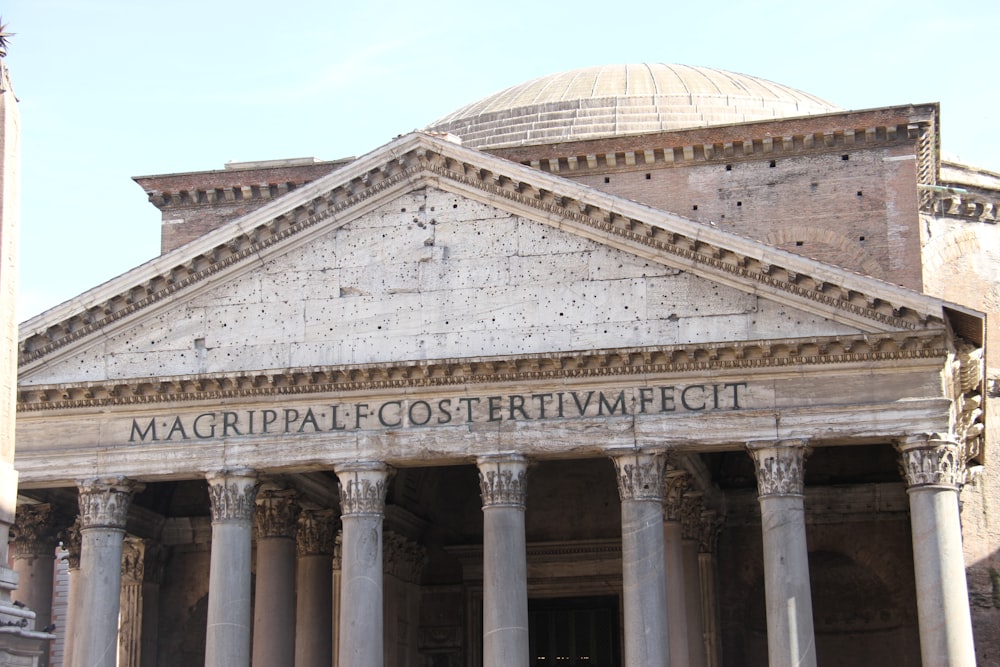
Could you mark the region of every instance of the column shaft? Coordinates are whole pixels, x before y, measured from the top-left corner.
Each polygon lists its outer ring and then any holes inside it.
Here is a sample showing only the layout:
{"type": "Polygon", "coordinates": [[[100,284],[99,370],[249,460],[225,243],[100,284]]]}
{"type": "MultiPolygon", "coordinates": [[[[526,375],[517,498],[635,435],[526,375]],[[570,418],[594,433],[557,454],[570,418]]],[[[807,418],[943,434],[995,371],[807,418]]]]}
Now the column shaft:
{"type": "Polygon", "coordinates": [[[689,657],[687,664],[691,667],[706,667],[706,656],[703,624],[702,599],[700,582],[698,543],[692,540],[684,540],[682,545],[685,599],[684,615],[687,621],[687,634],[686,638],[689,657]]]}
{"type": "Polygon", "coordinates": [[[750,452],[755,462],[762,519],[766,615],[767,620],[769,667],[816,667],[816,658],[805,526],[803,468],[806,451],[802,441],[785,441],[780,443],[751,443],[750,452]]]}
{"type": "Polygon", "coordinates": [[[683,527],[681,521],[684,494],[691,488],[690,476],[680,470],[671,470],[666,474],[664,489],[664,520],[665,584],[667,600],[667,616],[669,620],[668,639],[670,654],[671,665],[689,665],[688,617],[686,613],[686,576],[683,559],[683,527]]]}
{"type": "Polygon", "coordinates": [[[385,498],[390,469],[385,464],[373,462],[337,465],[336,471],[341,485],[342,533],[342,575],[340,601],[341,613],[339,640],[339,665],[346,667],[383,667],[384,656],[383,637],[383,580],[382,531],[385,498]]]}
{"type": "Polygon", "coordinates": [[[256,548],[256,586],[254,600],[254,622],[252,664],[256,667],[281,667],[294,664],[296,620],[295,583],[296,550],[295,531],[299,508],[294,499],[294,492],[282,490],[266,490],[258,493],[254,521],[257,539],[256,548]]]}
{"type": "Polygon", "coordinates": [[[919,437],[910,439],[899,445],[908,486],[911,520],[921,653],[923,667],[972,667],[976,664],[962,542],[959,508],[959,490],[965,476],[965,464],[960,445],[949,441],[919,437]]]}
{"type": "Polygon", "coordinates": [[[66,626],[64,630],[63,667],[73,667],[73,653],[75,641],[77,620],[83,613],[81,603],[79,584],[80,553],[81,547],[80,520],[78,516],[73,524],[67,528],[63,543],[66,551],[68,586],[67,597],[66,626]]]}
{"type": "Polygon", "coordinates": [[[478,458],[478,465],[484,517],[483,634],[483,667],[527,667],[529,660],[529,648],[525,522],[525,504],[527,460],[516,455],[498,455],[478,458]]]}
{"type": "Polygon", "coordinates": [[[298,557],[296,572],[296,606],[295,667],[330,667],[333,663],[333,641],[331,636],[333,624],[333,559],[334,543],[339,520],[332,510],[317,511],[308,509],[300,514],[297,537],[298,557]]]}
{"type": "Polygon", "coordinates": [[[621,500],[622,524],[622,553],[625,661],[625,667],[667,667],[670,663],[669,629],[664,561],[663,498],[664,454],[626,453],[613,456],[621,500]]]}
{"type": "Polygon", "coordinates": [[[79,579],[79,592],[81,616],[75,621],[73,665],[91,667],[115,667],[117,661],[118,623],[120,606],[122,549],[128,508],[135,486],[121,479],[114,482],[89,482],[80,486],[81,548],[79,579]]]}
{"type": "MultiPolygon", "coordinates": [[[[13,597],[35,613],[34,629],[42,630],[51,624],[55,548],[57,541],[52,508],[49,504],[19,505],[16,514],[12,550],[14,571],[18,574],[18,586],[13,597]]],[[[49,655],[47,651],[39,658],[38,667],[49,667],[49,655]]]]}
{"type": "Polygon", "coordinates": [[[256,478],[248,471],[215,474],[208,479],[212,513],[212,543],[211,547],[206,639],[205,667],[250,667],[252,518],[257,487],[256,478]]]}

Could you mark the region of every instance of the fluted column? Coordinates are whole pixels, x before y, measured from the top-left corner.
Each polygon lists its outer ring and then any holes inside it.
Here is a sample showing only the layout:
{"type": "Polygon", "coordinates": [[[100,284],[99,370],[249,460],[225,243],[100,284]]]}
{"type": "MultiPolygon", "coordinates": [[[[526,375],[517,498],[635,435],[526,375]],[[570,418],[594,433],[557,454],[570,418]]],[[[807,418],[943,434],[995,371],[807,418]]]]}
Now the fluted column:
{"type": "Polygon", "coordinates": [[[73,667],[73,650],[75,642],[77,620],[82,614],[80,592],[80,557],[82,545],[82,539],[80,529],[80,519],[78,515],[73,524],[67,527],[63,535],[63,546],[66,551],[68,586],[67,597],[66,626],[64,630],[63,667],[73,667]]]}
{"type": "Polygon", "coordinates": [[[911,520],[921,653],[923,667],[974,667],[975,657],[963,551],[959,507],[959,492],[965,479],[965,458],[960,444],[941,437],[914,436],[897,444],[908,489],[911,520]]]}
{"type": "Polygon", "coordinates": [[[748,443],[748,450],[754,461],[762,520],[762,524],[769,667],[815,667],[816,661],[804,512],[804,462],[807,451],[803,440],[786,440],[748,443]]]}
{"type": "Polygon", "coordinates": [[[383,585],[382,530],[386,493],[391,469],[382,462],[359,462],[338,465],[335,469],[340,483],[342,534],[342,564],[340,602],[339,663],[342,667],[383,667],[383,585]]]}
{"type": "Polygon", "coordinates": [[[295,601],[296,525],[300,508],[296,500],[296,492],[292,490],[263,489],[257,494],[254,521],[256,540],[256,585],[254,597],[254,622],[252,664],[256,667],[281,667],[293,664],[295,652],[296,605],[295,601]]]}
{"type": "Polygon", "coordinates": [[[721,639],[718,632],[719,622],[719,612],[716,591],[716,553],[718,536],[724,520],[713,510],[702,511],[702,518],[698,540],[698,569],[700,589],[702,619],[701,623],[706,667],[718,667],[722,664],[721,655],[721,639]]]}
{"type": "Polygon", "coordinates": [[[689,665],[688,618],[686,612],[686,574],[684,565],[682,513],[684,495],[691,487],[690,475],[682,470],[671,469],[666,473],[664,489],[664,525],[665,579],[669,625],[668,637],[671,665],[689,665]]]}
{"type": "MultiPolygon", "coordinates": [[[[52,506],[48,504],[26,504],[17,507],[13,531],[12,550],[14,570],[18,575],[18,586],[15,592],[15,599],[24,604],[35,613],[34,628],[41,631],[51,624],[55,548],[57,541],[57,530],[52,506]]],[[[38,667],[48,667],[49,655],[46,651],[39,658],[38,667]]]]}
{"type": "Polygon", "coordinates": [[[115,480],[95,480],[82,483],[79,487],[79,502],[81,526],[81,556],[79,578],[80,616],[75,623],[75,638],[73,644],[73,664],[79,667],[115,667],[117,659],[118,621],[120,606],[121,580],[121,562],[127,514],[133,493],[140,487],[134,483],[120,478],[115,480]]]}
{"type": "Polygon", "coordinates": [[[704,634],[698,540],[702,525],[702,518],[704,503],[703,493],[692,491],[684,494],[682,501],[682,547],[684,582],[684,614],[686,618],[687,634],[686,638],[689,658],[686,664],[692,667],[706,667],[707,656],[705,651],[704,634]]]}
{"type": "Polygon", "coordinates": [[[205,667],[248,667],[250,663],[252,522],[258,483],[256,476],[247,470],[216,473],[207,478],[212,514],[212,539],[210,564],[205,667]]]}
{"type": "Polygon", "coordinates": [[[297,542],[295,662],[295,667],[330,667],[333,663],[333,642],[331,636],[333,621],[333,580],[332,563],[336,534],[339,527],[339,518],[334,510],[303,510],[298,519],[297,542]]]}
{"type": "Polygon", "coordinates": [[[527,459],[517,454],[499,454],[480,457],[477,461],[484,519],[483,556],[483,667],[527,667],[529,659],[525,518],[527,459]]]}
{"type": "Polygon", "coordinates": [[[622,549],[625,667],[665,667],[670,665],[669,629],[664,566],[664,536],[662,517],[665,457],[662,453],[629,452],[612,454],[621,501],[622,523],[622,549]]]}
{"type": "Polygon", "coordinates": [[[118,667],[156,667],[156,650],[158,627],[159,589],[163,573],[163,547],[152,540],[128,537],[123,544],[120,626],[118,667]]]}

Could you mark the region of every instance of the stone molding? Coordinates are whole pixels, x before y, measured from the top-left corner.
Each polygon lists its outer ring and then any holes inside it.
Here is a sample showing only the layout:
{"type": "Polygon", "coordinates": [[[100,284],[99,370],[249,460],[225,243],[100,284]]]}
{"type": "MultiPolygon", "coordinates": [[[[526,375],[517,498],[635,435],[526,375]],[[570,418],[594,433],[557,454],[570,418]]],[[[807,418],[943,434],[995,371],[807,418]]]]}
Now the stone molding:
{"type": "Polygon", "coordinates": [[[653,501],[662,502],[664,497],[664,481],[666,472],[667,456],[661,452],[638,452],[631,450],[626,453],[610,453],[615,469],[620,498],[623,502],[628,501],[653,501]]]}
{"type": "Polygon", "coordinates": [[[314,367],[262,374],[236,374],[120,380],[102,384],[25,386],[18,390],[18,410],[22,412],[178,402],[405,389],[430,389],[508,381],[517,382],[733,370],[751,370],[806,365],[889,362],[948,357],[948,352],[942,331],[923,331],[812,338],[647,347],[531,355],[487,357],[348,366],[314,367]]]}
{"type": "Polygon", "coordinates": [[[104,529],[125,530],[129,506],[134,493],[142,489],[144,485],[122,478],[112,480],[90,480],[80,483],[79,489],[80,526],[82,531],[93,529],[104,529]]]}
{"type": "Polygon", "coordinates": [[[693,488],[693,481],[691,475],[683,470],[673,469],[668,469],[665,476],[663,500],[664,498],[664,521],[677,522],[681,521],[684,495],[693,488]]]}
{"type": "Polygon", "coordinates": [[[58,528],[55,524],[56,516],[52,505],[47,503],[21,504],[16,508],[15,521],[11,531],[11,554],[14,559],[22,559],[33,560],[38,557],[53,556],[57,540],[58,528]]]}
{"type": "Polygon", "coordinates": [[[335,470],[340,483],[341,518],[372,516],[382,517],[384,513],[386,495],[391,469],[386,464],[379,462],[359,462],[336,465],[335,470]]]}
{"type": "Polygon", "coordinates": [[[968,192],[962,192],[952,188],[944,188],[943,191],[931,191],[929,197],[922,198],[921,212],[933,215],[961,219],[972,222],[979,222],[993,224],[1000,222],[1000,199],[990,197],[976,193],[968,192]]]}
{"type": "Polygon", "coordinates": [[[152,540],[133,537],[126,537],[123,543],[122,564],[122,584],[141,584],[145,582],[159,584],[163,581],[165,566],[165,548],[160,544],[152,540]]]}
{"type": "Polygon", "coordinates": [[[419,583],[421,575],[428,559],[426,550],[420,545],[392,531],[386,531],[383,535],[383,566],[384,572],[408,583],[419,583]]]}
{"type": "Polygon", "coordinates": [[[958,490],[965,484],[967,470],[963,447],[956,441],[937,435],[922,435],[904,439],[896,444],[900,457],[901,472],[909,490],[924,488],[936,488],[958,490]]]}
{"type": "Polygon", "coordinates": [[[255,539],[280,538],[296,539],[297,522],[301,508],[297,501],[297,493],[293,490],[282,490],[268,489],[259,491],[255,500],[256,508],[253,517],[255,539]]]}
{"type": "Polygon", "coordinates": [[[69,570],[78,570],[80,566],[80,560],[82,545],[81,521],[78,515],[73,522],[63,530],[61,537],[62,545],[66,553],[63,557],[67,562],[69,570]]]}
{"type": "Polygon", "coordinates": [[[212,517],[212,522],[237,521],[252,521],[255,507],[255,499],[259,486],[259,481],[249,470],[229,473],[225,472],[213,474],[208,477],[208,486],[212,517]]]}
{"type": "Polygon", "coordinates": [[[779,496],[804,496],[804,464],[808,451],[805,440],[783,440],[748,443],[747,447],[751,458],[754,459],[759,498],[779,496]]]}
{"type": "MultiPolygon", "coordinates": [[[[597,193],[581,200],[579,186],[559,183],[541,174],[536,178],[521,165],[473,153],[421,134],[401,139],[395,150],[376,153],[372,160],[362,159],[337,172],[344,180],[331,187],[324,178],[298,191],[299,205],[224,240],[220,233],[200,239],[204,245],[219,238],[216,245],[118,293],[105,295],[101,301],[51,324],[43,330],[24,334],[19,347],[20,365],[26,366],[77,340],[109,328],[117,322],[245,261],[256,261],[273,246],[286,241],[329,219],[349,219],[352,212],[364,212],[379,193],[444,179],[470,187],[495,200],[505,199],[549,217],[556,216],[631,246],[644,246],[663,256],[672,256],[687,264],[699,265],[712,272],[731,275],[893,328],[913,330],[940,316],[936,313],[920,313],[877,296],[806,275],[799,270],[780,266],[724,246],[729,239],[709,243],[712,232],[684,234],[664,229],[663,220],[674,217],[636,205],[634,215],[620,214],[620,199],[597,193]],[[483,167],[488,163],[492,169],[506,168],[506,175],[483,167]],[[565,188],[564,194],[550,189],[559,186],[565,188]],[[469,161],[481,156],[483,164],[469,161]]],[[[775,254],[794,266],[807,261],[775,254]]]]}
{"type": "Polygon", "coordinates": [[[526,479],[528,462],[525,457],[514,454],[495,455],[478,457],[477,463],[483,509],[498,507],[511,507],[523,509],[526,503],[526,479]]]}
{"type": "Polygon", "coordinates": [[[323,510],[303,509],[298,518],[297,541],[297,556],[302,557],[323,555],[332,557],[334,552],[336,539],[340,524],[340,518],[334,510],[323,510]]]}

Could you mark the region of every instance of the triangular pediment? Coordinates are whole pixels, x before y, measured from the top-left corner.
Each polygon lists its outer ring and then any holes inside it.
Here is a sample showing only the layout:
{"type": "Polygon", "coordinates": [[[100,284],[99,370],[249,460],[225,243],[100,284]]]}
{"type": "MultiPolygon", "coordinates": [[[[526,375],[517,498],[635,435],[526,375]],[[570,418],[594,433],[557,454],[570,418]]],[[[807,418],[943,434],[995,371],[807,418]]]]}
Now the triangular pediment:
{"type": "Polygon", "coordinates": [[[942,303],[904,289],[806,259],[424,134],[414,134],[394,141],[338,171],[23,324],[21,334],[21,382],[28,385],[103,382],[143,377],[174,377],[431,361],[541,356],[578,352],[754,345],[762,341],[912,334],[941,329],[942,303]]]}

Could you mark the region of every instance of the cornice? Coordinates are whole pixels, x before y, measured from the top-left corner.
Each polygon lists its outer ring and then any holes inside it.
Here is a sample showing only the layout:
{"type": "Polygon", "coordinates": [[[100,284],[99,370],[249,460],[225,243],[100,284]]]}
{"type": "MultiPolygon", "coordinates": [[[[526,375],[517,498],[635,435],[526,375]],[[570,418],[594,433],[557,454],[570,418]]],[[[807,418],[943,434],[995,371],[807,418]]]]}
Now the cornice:
{"type": "Polygon", "coordinates": [[[921,198],[921,211],[927,214],[944,217],[961,219],[966,221],[993,224],[1000,222],[1000,198],[992,198],[980,194],[968,192],[960,192],[950,188],[945,188],[941,190],[933,189],[926,190],[928,196],[921,198]]]}
{"type": "Polygon", "coordinates": [[[605,243],[663,262],[694,268],[727,281],[814,302],[823,312],[840,313],[849,321],[866,322],[876,328],[919,329],[940,318],[940,302],[893,285],[858,276],[716,230],[513,163],[416,133],[397,141],[246,216],[78,298],[23,324],[18,359],[22,368],[92,334],[114,328],[118,323],[182,292],[205,284],[217,274],[263,260],[281,244],[303,239],[303,233],[328,220],[341,225],[370,210],[378,195],[398,189],[452,183],[452,189],[476,193],[484,201],[508,200],[516,208],[605,243]]]}
{"type": "Polygon", "coordinates": [[[18,412],[93,408],[117,406],[343,392],[443,388],[503,382],[554,381],[568,379],[678,374],[697,372],[776,369],[788,367],[863,363],[894,362],[947,357],[948,347],[943,330],[742,342],[644,347],[543,354],[288,369],[254,373],[187,376],[114,380],[101,383],[22,386],[18,392],[18,412]]]}
{"type": "MultiPolygon", "coordinates": [[[[793,131],[785,135],[763,134],[721,141],[703,142],[676,141],[680,138],[676,132],[652,137],[653,141],[659,140],[662,145],[651,148],[617,149],[605,152],[559,153],[546,158],[522,160],[521,164],[552,173],[610,173],[644,167],[659,168],[711,162],[727,162],[812,154],[841,150],[898,145],[920,139],[921,130],[930,123],[925,121],[896,123],[801,132],[793,131]]],[[[495,149],[496,154],[505,154],[504,149],[495,149]]],[[[640,136],[635,143],[643,142],[645,137],[640,136]]],[[[557,145],[550,147],[557,151],[563,146],[557,145]]],[[[761,129],[748,126],[750,130],[761,129]]]]}

